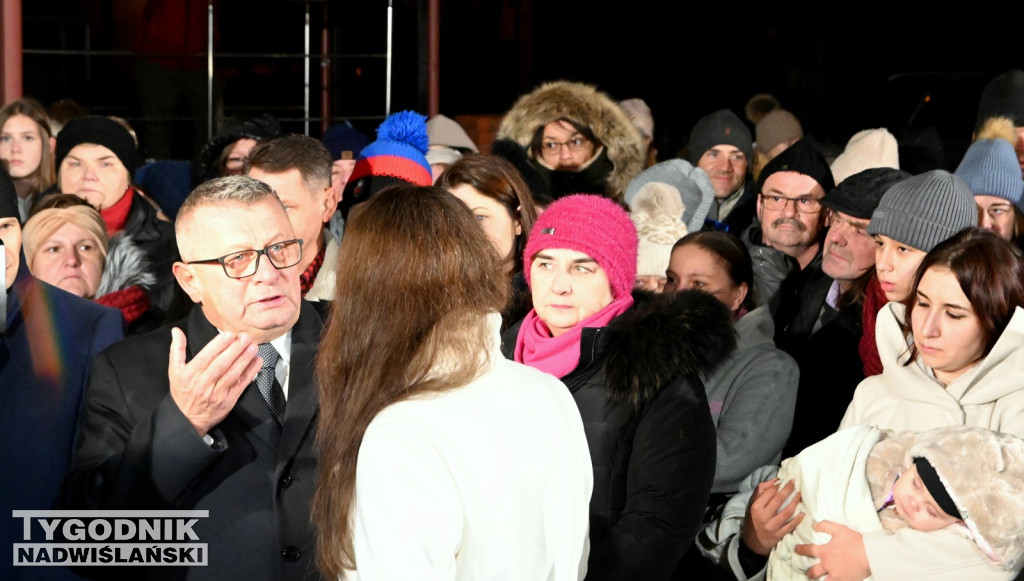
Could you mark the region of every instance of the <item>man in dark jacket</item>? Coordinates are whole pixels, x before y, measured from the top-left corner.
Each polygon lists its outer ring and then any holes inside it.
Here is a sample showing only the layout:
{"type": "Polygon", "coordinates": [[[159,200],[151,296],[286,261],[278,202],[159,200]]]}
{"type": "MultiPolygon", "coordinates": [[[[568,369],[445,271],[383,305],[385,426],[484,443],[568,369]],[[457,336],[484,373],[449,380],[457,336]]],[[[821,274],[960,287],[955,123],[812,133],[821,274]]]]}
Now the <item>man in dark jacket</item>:
{"type": "Polygon", "coordinates": [[[830,225],[825,238],[821,267],[813,272],[813,283],[801,290],[784,286],[783,298],[775,320],[785,324],[784,328],[776,328],[775,345],[791,354],[800,365],[800,379],[793,428],[783,454],[783,458],[792,456],[836,430],[857,386],[864,377],[858,346],[862,332],[862,308],[868,283],[874,275],[875,241],[865,230],[882,196],[889,187],[910,174],[891,168],[872,168],[850,176],[826,194],[822,202],[827,210],[830,225]]]}
{"type": "MultiPolygon", "coordinates": [[[[56,500],[61,479],[69,463],[78,411],[95,354],[123,337],[122,317],[118,310],[102,306],[45,283],[31,276],[21,253],[21,234],[15,189],[6,171],[0,169],[0,455],[5,465],[0,472],[0,512],[4,524],[0,528],[0,549],[7,554],[0,563],[0,579],[74,579],[70,571],[62,566],[42,567],[14,567],[12,557],[14,543],[32,543],[24,535],[21,519],[12,518],[12,510],[50,510],[56,500]]],[[[33,540],[42,538],[42,529],[32,531],[33,540]]]]}
{"type": "Polygon", "coordinates": [[[208,545],[208,567],[159,567],[130,573],[131,578],[220,579],[315,579],[314,534],[309,514],[317,467],[312,441],[318,408],[311,367],[323,323],[314,309],[300,298],[298,267],[302,252],[283,205],[268,185],[247,177],[235,176],[208,181],[191,193],[177,215],[176,234],[183,262],[174,263],[174,277],[197,306],[185,320],[115,345],[97,356],[82,411],[76,453],[62,489],[63,508],[82,510],[209,510],[209,516],[194,526],[195,535],[208,545]]]}
{"type": "Polygon", "coordinates": [[[758,191],[755,183],[750,176],[750,165],[753,158],[752,141],[749,129],[739,117],[727,109],[722,109],[701,118],[691,130],[688,143],[688,159],[691,164],[704,170],[711,181],[715,197],[707,215],[707,227],[731,232],[738,235],[749,226],[755,214],[755,206],[758,191]]]}

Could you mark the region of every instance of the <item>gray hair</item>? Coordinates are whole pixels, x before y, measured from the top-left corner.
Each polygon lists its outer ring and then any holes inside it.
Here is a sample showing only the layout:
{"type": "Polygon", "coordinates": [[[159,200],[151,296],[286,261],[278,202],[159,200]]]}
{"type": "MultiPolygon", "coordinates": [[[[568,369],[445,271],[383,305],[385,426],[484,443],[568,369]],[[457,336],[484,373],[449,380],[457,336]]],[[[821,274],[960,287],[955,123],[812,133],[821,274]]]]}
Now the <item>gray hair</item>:
{"type": "Polygon", "coordinates": [[[195,211],[205,206],[232,203],[248,206],[259,203],[267,198],[271,198],[277,202],[284,211],[285,207],[274,189],[265,183],[247,176],[228,176],[209,180],[201,184],[192,191],[179,208],[175,221],[175,234],[178,240],[180,250],[184,226],[195,211]]]}

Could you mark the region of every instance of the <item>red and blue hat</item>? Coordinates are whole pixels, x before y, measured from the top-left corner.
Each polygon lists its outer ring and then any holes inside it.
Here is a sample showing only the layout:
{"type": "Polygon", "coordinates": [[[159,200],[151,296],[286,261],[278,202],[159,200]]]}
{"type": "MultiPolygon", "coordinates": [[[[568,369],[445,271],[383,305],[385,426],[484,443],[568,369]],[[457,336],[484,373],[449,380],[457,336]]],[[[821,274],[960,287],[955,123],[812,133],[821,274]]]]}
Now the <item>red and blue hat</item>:
{"type": "Polygon", "coordinates": [[[400,184],[410,184],[420,186],[430,186],[433,182],[431,168],[426,156],[429,145],[426,127],[426,117],[412,111],[402,111],[388,116],[377,129],[377,140],[364,147],[358,157],[352,174],[344,189],[339,209],[346,219],[352,206],[363,202],[385,187],[400,184]]]}

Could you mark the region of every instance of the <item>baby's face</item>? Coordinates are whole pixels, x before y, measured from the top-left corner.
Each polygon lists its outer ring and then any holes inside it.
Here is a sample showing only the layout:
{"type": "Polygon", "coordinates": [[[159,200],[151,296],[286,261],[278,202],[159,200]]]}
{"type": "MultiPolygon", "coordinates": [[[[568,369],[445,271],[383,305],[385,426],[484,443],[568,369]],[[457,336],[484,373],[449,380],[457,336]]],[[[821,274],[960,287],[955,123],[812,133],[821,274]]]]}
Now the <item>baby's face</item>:
{"type": "Polygon", "coordinates": [[[942,511],[920,478],[916,466],[912,464],[909,469],[905,470],[893,486],[894,509],[908,524],[911,528],[922,531],[930,531],[937,530],[962,521],[942,511]]]}

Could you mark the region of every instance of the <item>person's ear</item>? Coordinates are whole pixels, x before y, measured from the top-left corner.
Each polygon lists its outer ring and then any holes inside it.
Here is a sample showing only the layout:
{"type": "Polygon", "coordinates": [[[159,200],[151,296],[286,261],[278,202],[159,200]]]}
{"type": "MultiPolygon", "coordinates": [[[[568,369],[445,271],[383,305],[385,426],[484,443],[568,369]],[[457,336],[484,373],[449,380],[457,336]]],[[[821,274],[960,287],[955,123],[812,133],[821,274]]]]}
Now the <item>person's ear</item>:
{"type": "Polygon", "coordinates": [[[194,303],[201,303],[202,294],[201,287],[201,282],[195,275],[192,269],[192,266],[179,261],[174,263],[172,267],[173,274],[178,283],[194,303]]]}
{"type": "Polygon", "coordinates": [[[50,137],[49,140],[49,144],[50,152],[53,153],[55,152],[56,142],[56,138],[54,137],[50,137]]]}
{"type": "Polygon", "coordinates": [[[745,282],[740,284],[736,287],[734,299],[730,307],[730,312],[737,312],[742,305],[749,291],[748,285],[745,282]]]}
{"type": "Polygon", "coordinates": [[[322,203],[321,220],[324,223],[328,222],[337,209],[338,203],[338,197],[337,192],[334,187],[329,185],[325,188],[321,194],[322,203]]]}

